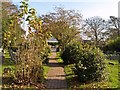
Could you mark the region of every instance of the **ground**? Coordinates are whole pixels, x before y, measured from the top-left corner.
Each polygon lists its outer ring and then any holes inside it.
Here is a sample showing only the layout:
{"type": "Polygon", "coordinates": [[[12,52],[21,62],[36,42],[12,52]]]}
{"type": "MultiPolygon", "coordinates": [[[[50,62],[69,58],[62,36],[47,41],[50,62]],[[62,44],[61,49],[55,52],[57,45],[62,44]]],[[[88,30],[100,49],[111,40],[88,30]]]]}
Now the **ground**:
{"type": "Polygon", "coordinates": [[[56,59],[56,54],[54,51],[50,57],[49,64],[50,70],[48,72],[46,85],[48,86],[45,88],[50,89],[65,89],[63,90],[67,89],[67,84],[65,76],[66,76],[64,70],[64,65],[57,62],[56,59]]]}

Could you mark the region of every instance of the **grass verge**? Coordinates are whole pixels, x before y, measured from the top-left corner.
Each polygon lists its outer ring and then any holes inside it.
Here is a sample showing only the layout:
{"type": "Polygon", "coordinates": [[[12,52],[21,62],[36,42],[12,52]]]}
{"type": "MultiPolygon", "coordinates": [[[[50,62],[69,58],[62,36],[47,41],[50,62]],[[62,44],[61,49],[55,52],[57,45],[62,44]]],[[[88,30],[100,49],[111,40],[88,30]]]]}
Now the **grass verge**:
{"type": "Polygon", "coordinates": [[[60,56],[60,52],[55,53],[57,54],[56,57],[58,63],[63,63],[63,61],[61,57],[60,56]]]}
{"type": "Polygon", "coordinates": [[[49,66],[47,65],[43,65],[44,73],[43,72],[44,76],[45,80],[47,78],[47,74],[49,70],[49,66]]]}
{"type": "Polygon", "coordinates": [[[118,80],[119,79],[118,76],[118,70],[119,64],[118,60],[106,60],[105,62],[107,67],[108,73],[108,80],[111,88],[118,88],[119,87],[118,80]]]}

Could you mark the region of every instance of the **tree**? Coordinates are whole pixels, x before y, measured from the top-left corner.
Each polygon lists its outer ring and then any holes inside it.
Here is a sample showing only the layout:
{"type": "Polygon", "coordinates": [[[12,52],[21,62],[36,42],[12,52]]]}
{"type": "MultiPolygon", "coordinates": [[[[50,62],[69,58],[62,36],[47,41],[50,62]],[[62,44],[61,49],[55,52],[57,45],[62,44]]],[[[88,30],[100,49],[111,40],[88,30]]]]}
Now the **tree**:
{"type": "Polygon", "coordinates": [[[115,38],[120,36],[120,18],[114,17],[115,16],[110,16],[109,25],[110,36],[111,38],[115,38]]]}
{"type": "Polygon", "coordinates": [[[99,45],[101,40],[102,42],[106,37],[106,33],[107,35],[106,30],[106,23],[107,25],[106,21],[101,18],[97,16],[93,17],[86,19],[84,23],[85,23],[84,31],[85,35],[91,39],[92,40],[93,40],[95,45],[99,45]]]}
{"type": "Polygon", "coordinates": [[[43,29],[48,30],[50,30],[53,36],[58,40],[59,44],[60,47],[61,45],[61,49],[64,50],[65,46],[70,43],[73,42],[71,41],[79,37],[79,33],[80,25],[82,19],[82,15],[74,10],[66,10],[63,8],[55,8],[56,12],[47,14],[48,15],[44,15],[42,16],[43,22],[43,29]]]}
{"type": "Polygon", "coordinates": [[[19,23],[17,22],[19,22],[18,17],[18,11],[17,7],[13,4],[11,3],[13,2],[2,2],[2,8],[1,13],[2,11],[2,18],[1,16],[2,20],[2,32],[1,30],[2,34],[2,47],[4,52],[4,49],[8,49],[9,52],[12,60],[13,60],[13,50],[12,52],[13,47],[17,47],[20,43],[21,45],[22,40],[20,39],[22,34],[24,34],[24,32],[21,28],[19,23]]]}
{"type": "Polygon", "coordinates": [[[20,43],[21,42],[17,40],[24,32],[21,28],[19,23],[18,22],[18,17],[17,19],[18,15],[18,10],[16,6],[11,3],[13,2],[2,2],[2,33],[3,41],[2,39],[3,43],[3,48],[7,48],[11,46],[18,46],[16,45],[20,43]],[[16,42],[18,43],[15,43],[16,42]]]}

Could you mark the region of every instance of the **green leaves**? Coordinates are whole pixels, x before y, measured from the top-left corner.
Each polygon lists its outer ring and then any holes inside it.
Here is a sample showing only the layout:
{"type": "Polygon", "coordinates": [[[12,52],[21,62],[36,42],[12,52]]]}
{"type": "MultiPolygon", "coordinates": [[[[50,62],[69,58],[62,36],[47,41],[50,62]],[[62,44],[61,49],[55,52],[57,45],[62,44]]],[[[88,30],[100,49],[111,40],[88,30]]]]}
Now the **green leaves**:
{"type": "Polygon", "coordinates": [[[79,58],[82,47],[79,43],[73,43],[75,44],[71,44],[65,47],[65,49],[62,54],[61,56],[65,64],[72,64],[78,62],[79,62],[79,58]]]}
{"type": "Polygon", "coordinates": [[[27,16],[26,21],[29,21],[31,16],[27,16]]]}
{"type": "Polygon", "coordinates": [[[28,2],[29,1],[25,0],[21,2],[20,9],[20,17],[22,17],[26,14],[28,14],[28,2]]]}
{"type": "Polygon", "coordinates": [[[11,27],[14,26],[13,20],[9,20],[9,24],[11,27]]]}
{"type": "Polygon", "coordinates": [[[32,9],[29,9],[29,14],[35,15],[36,14],[36,10],[34,8],[30,8],[32,9]]]}
{"type": "Polygon", "coordinates": [[[93,47],[86,44],[84,45],[79,44],[81,43],[73,43],[75,44],[71,44],[66,47],[61,56],[62,57],[65,64],[75,64],[76,69],[75,70],[74,72],[77,74],[80,81],[81,82],[97,81],[104,80],[105,75],[104,71],[105,69],[104,62],[105,58],[104,55],[100,49],[96,48],[93,47]]]}
{"type": "Polygon", "coordinates": [[[120,37],[117,37],[117,38],[113,40],[109,40],[107,43],[107,44],[104,49],[107,50],[111,51],[115,51],[120,52],[120,37]]]}

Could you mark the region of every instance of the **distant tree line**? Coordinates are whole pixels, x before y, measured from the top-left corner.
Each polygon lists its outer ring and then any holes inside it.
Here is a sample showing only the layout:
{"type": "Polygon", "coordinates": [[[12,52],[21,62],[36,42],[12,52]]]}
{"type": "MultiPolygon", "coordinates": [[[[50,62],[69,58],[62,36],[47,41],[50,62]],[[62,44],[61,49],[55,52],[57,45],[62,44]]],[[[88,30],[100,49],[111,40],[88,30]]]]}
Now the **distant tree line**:
{"type": "Polygon", "coordinates": [[[65,46],[73,42],[73,41],[77,41],[82,42],[82,41],[88,41],[88,43],[93,45],[97,47],[103,48],[107,43],[108,41],[112,39],[112,40],[115,39],[120,36],[120,19],[116,17],[112,16],[110,16],[110,19],[106,20],[98,16],[91,17],[84,20],[83,21],[82,15],[81,13],[74,10],[67,10],[63,8],[59,7],[55,7],[55,12],[48,13],[50,14],[42,15],[41,17],[43,21],[43,29],[47,30],[48,29],[50,30],[52,35],[59,41],[59,46],[63,51],[65,47],[65,46]],[[86,39],[86,40],[84,38],[85,35],[86,39]]]}

